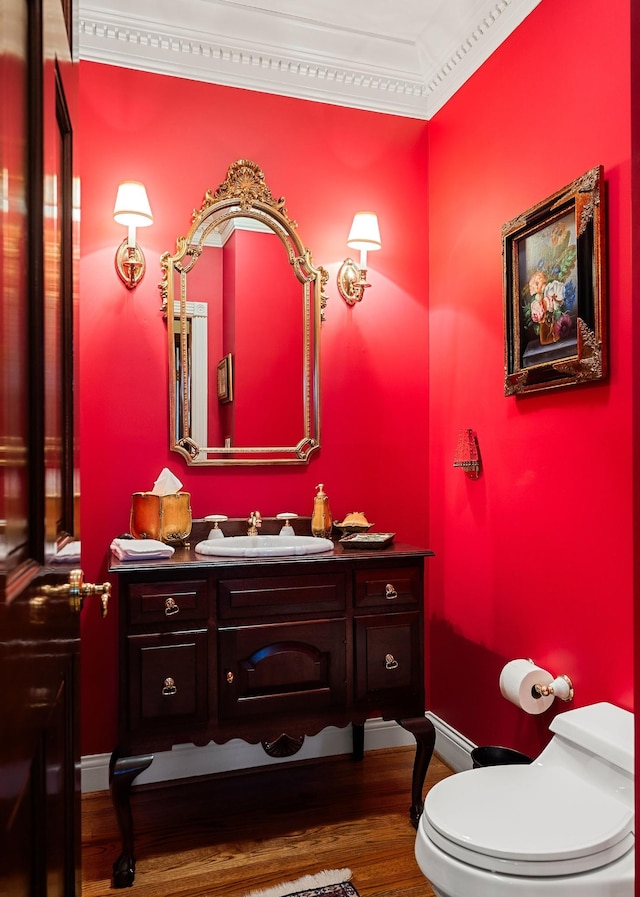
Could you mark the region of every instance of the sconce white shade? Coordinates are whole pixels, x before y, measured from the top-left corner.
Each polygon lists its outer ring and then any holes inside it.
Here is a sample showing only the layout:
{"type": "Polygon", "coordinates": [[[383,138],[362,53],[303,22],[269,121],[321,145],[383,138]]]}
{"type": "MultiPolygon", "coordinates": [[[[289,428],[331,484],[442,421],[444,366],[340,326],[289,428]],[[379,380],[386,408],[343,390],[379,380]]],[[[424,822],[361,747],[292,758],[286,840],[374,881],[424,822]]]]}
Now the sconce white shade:
{"type": "Polygon", "coordinates": [[[113,217],[116,222],[125,226],[143,227],[153,224],[153,217],[144,184],[137,181],[126,181],[119,185],[113,213],[113,217]]]}
{"type": "Polygon", "coordinates": [[[374,212],[357,212],[354,217],[350,232],[348,237],[347,244],[350,248],[362,251],[372,251],[381,249],[381,242],[377,216],[374,212]]]}

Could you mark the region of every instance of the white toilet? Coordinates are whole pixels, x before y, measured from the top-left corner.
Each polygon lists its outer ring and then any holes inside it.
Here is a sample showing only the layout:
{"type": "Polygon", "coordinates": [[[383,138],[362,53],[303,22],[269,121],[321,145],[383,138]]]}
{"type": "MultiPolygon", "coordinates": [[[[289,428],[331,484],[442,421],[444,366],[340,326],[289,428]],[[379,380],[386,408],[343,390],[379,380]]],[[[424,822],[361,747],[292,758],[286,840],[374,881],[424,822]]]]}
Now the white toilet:
{"type": "Polygon", "coordinates": [[[464,771],[439,782],[428,792],[416,837],[415,852],[417,862],[438,897],[634,897],[634,714],[607,703],[599,703],[558,714],[549,726],[555,737],[531,765],[496,766],[464,771]]]}

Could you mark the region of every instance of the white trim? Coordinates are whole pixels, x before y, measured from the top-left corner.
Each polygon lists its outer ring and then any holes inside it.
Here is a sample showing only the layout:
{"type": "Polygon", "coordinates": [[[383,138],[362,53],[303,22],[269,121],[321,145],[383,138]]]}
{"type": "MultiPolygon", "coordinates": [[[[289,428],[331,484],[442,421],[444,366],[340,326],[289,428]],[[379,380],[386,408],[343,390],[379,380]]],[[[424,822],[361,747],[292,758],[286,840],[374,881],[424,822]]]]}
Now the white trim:
{"type": "Polygon", "coordinates": [[[268,235],[277,236],[276,232],[264,222],[248,217],[244,216],[229,219],[210,229],[201,245],[216,248],[220,248],[224,246],[235,230],[267,234],[268,235]]]}
{"type": "Polygon", "coordinates": [[[436,730],[436,741],[435,750],[445,764],[456,772],[472,768],[471,751],[476,747],[474,743],[432,712],[428,711],[425,716],[432,721],[436,730]]]}
{"type": "Polygon", "coordinates": [[[187,314],[191,320],[191,357],[192,361],[191,378],[191,437],[199,445],[204,446],[208,444],[208,323],[207,319],[208,311],[208,306],[206,302],[187,302],[187,314]]]}
{"type": "MultiPolygon", "coordinates": [[[[171,751],[155,752],[151,766],[136,778],[135,784],[169,781],[230,771],[242,770],[296,760],[348,754],[352,751],[352,727],[341,729],[329,726],[316,736],[306,738],[300,751],[293,757],[279,759],[268,756],[260,745],[254,745],[235,739],[222,745],[211,743],[203,748],[190,744],[175,745],[171,751]]],[[[394,722],[375,719],[367,722],[365,726],[365,751],[416,744],[414,737],[394,722]]],[[[109,753],[83,756],[81,762],[81,780],[83,793],[108,790],[109,753]]]]}
{"type": "MultiPolygon", "coordinates": [[[[190,744],[176,745],[171,751],[157,752],[150,767],[135,780],[137,784],[177,780],[185,778],[266,766],[298,759],[308,759],[347,754],[352,750],[351,727],[340,729],[328,727],[316,736],[306,738],[301,750],[292,758],[272,758],[265,753],[260,745],[252,745],[240,740],[233,740],[222,745],[211,743],[203,748],[190,744]]],[[[456,772],[472,768],[471,751],[477,746],[434,713],[428,711],[425,716],[432,721],[436,730],[435,751],[446,764],[456,772]]],[[[365,728],[365,751],[416,744],[413,736],[392,721],[374,719],[367,722],[365,728]]],[[[84,755],[81,763],[82,793],[108,789],[109,754],[84,755]]]]}
{"type": "Polygon", "coordinates": [[[187,13],[184,4],[139,3],[133,15],[124,0],[109,0],[101,7],[97,0],[81,1],[79,13],[80,59],[144,71],[425,120],[431,118],[541,1],[529,0],[488,0],[468,5],[468,16],[458,22],[453,9],[440,9],[438,20],[408,40],[363,29],[356,33],[338,24],[318,23],[295,16],[280,15],[248,5],[226,4],[218,0],[190,0],[187,13]],[[282,34],[287,34],[287,43],[282,45],[282,34]]]}

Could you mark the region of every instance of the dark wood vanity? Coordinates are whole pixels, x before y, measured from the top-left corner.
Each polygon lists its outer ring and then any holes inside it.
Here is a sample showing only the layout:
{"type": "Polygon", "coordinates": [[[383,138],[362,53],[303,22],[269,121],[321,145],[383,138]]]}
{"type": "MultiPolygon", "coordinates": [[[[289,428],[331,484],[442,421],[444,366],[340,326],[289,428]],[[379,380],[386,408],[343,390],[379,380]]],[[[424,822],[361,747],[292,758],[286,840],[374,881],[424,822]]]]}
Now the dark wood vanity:
{"type": "Polygon", "coordinates": [[[422,809],[422,789],[436,735],[425,716],[424,675],[424,559],[433,552],[398,543],[381,550],[346,550],[338,544],[331,553],[294,557],[228,559],[196,555],[192,548],[179,548],[170,560],[120,561],[113,558],[109,573],[116,575],[119,606],[119,741],[110,763],[111,792],[122,835],[122,853],[114,865],[114,886],[131,886],[135,875],[134,838],[129,793],[135,777],[152,763],[154,751],[167,750],[181,741],[202,745],[238,738],[260,744],[273,756],[292,756],[307,737],[329,726],[353,726],[354,759],[363,759],[364,721],[375,716],[395,720],[415,736],[417,748],[411,792],[410,818],[416,824],[422,809]]]}

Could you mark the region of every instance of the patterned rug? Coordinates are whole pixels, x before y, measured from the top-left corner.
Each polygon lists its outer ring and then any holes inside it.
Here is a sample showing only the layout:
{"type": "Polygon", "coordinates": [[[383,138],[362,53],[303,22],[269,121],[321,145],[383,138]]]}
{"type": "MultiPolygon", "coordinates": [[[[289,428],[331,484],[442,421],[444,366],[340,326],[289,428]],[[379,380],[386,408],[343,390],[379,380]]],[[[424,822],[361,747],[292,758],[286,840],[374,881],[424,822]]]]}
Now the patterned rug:
{"type": "Polygon", "coordinates": [[[250,892],[244,897],[359,897],[358,893],[350,882],[352,874],[350,869],[345,868],[334,870],[326,870],[314,875],[308,875],[293,881],[287,882],[274,887],[250,892]]]}

